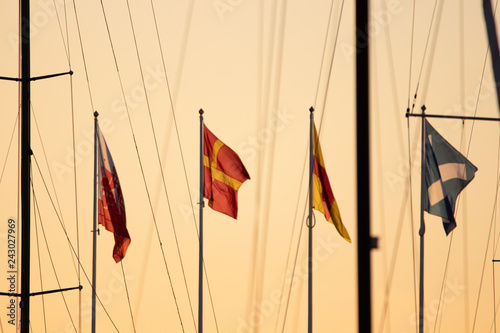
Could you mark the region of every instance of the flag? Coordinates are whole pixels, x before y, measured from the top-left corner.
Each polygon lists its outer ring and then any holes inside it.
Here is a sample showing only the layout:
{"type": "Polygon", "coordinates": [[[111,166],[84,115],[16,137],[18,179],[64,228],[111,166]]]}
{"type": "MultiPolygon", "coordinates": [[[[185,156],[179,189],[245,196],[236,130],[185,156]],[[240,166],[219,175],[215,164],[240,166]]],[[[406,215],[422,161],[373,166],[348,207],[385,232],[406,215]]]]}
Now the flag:
{"type": "Polygon", "coordinates": [[[442,217],[445,231],[447,235],[456,227],[456,222],[454,216],[455,203],[459,194],[468,184],[474,178],[477,168],[473,164],[450,144],[425,120],[425,186],[426,188],[424,206],[424,210],[431,214],[442,217]]]}
{"type": "Polygon", "coordinates": [[[315,125],[313,125],[313,181],[312,194],[313,208],[323,213],[327,221],[333,224],[342,237],[349,242],[351,242],[350,236],[342,222],[339,209],[335,198],[327,175],[319,141],[315,125]]]}
{"type": "Polygon", "coordinates": [[[107,230],[114,233],[115,244],[113,250],[113,258],[117,263],[124,258],[126,252],[131,240],[126,227],[126,218],[124,200],[118,178],[117,172],[110,153],[104,138],[98,126],[97,128],[98,136],[98,211],[99,214],[98,221],[107,230]]]}
{"type": "Polygon", "coordinates": [[[215,210],[230,216],[236,219],[238,207],[237,202],[237,192],[241,185],[250,177],[239,157],[231,148],[226,145],[210,132],[204,124],[204,150],[203,154],[204,170],[204,197],[209,200],[209,206],[215,210]]]}

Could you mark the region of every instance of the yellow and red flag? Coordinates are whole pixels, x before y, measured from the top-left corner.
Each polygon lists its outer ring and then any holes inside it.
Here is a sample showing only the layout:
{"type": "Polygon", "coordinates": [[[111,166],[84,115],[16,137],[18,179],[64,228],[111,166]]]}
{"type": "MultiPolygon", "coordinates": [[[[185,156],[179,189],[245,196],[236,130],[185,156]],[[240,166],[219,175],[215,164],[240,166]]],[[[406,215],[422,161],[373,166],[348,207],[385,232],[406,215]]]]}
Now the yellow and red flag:
{"type": "Polygon", "coordinates": [[[99,128],[97,126],[98,136],[98,213],[99,214],[98,221],[107,230],[114,233],[115,244],[113,250],[113,258],[117,263],[123,259],[131,240],[126,227],[126,218],[124,201],[115,166],[105,140],[99,128]]]}
{"type": "Polygon", "coordinates": [[[315,125],[313,125],[313,179],[312,194],[313,208],[319,211],[325,215],[326,220],[335,225],[336,229],[343,238],[349,242],[352,242],[346,228],[343,224],[338,206],[332,190],[330,184],[326,171],[318,136],[315,125]]]}
{"type": "Polygon", "coordinates": [[[238,210],[237,197],[237,192],[241,185],[250,177],[239,157],[233,150],[222,142],[204,126],[204,154],[203,158],[204,166],[204,197],[209,200],[209,206],[215,210],[230,216],[236,219],[238,210]]]}

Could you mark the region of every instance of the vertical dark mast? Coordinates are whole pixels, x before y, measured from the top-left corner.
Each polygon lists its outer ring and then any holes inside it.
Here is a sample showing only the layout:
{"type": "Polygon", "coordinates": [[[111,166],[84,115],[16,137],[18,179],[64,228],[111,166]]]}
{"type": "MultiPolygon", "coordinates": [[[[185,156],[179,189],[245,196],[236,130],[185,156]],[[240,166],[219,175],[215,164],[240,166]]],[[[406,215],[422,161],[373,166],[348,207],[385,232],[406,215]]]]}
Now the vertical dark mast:
{"type": "Polygon", "coordinates": [[[22,228],[21,241],[21,300],[20,304],[21,312],[21,333],[29,333],[30,287],[30,202],[31,145],[30,140],[30,81],[31,77],[30,70],[30,5],[29,0],[20,0],[20,20],[21,24],[20,28],[21,54],[21,224],[22,228]]]}
{"type": "Polygon", "coordinates": [[[358,250],[358,312],[359,332],[371,332],[371,261],[370,254],[372,246],[372,239],[370,235],[370,173],[369,134],[369,65],[368,6],[368,0],[356,0],[356,46],[357,52],[356,65],[357,125],[356,123],[357,141],[357,214],[358,242],[357,246],[358,250]]]}

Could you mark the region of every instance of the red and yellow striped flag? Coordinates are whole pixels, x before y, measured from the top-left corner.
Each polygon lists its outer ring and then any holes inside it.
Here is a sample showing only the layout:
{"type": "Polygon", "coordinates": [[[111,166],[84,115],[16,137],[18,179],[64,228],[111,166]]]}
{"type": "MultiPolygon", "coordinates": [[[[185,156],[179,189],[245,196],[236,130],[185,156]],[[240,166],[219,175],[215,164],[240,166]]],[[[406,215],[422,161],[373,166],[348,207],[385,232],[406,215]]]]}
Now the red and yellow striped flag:
{"type": "Polygon", "coordinates": [[[313,134],[313,179],[312,194],[313,208],[324,214],[327,221],[334,224],[340,235],[349,242],[351,242],[350,237],[342,221],[337,203],[332,191],[326,171],[324,162],[315,125],[313,125],[314,129],[313,134]]]}
{"type": "Polygon", "coordinates": [[[209,206],[215,210],[230,216],[236,219],[238,207],[237,200],[237,192],[241,185],[250,177],[239,157],[231,148],[226,145],[210,132],[204,124],[204,129],[204,189],[204,197],[209,200],[209,206]]]}

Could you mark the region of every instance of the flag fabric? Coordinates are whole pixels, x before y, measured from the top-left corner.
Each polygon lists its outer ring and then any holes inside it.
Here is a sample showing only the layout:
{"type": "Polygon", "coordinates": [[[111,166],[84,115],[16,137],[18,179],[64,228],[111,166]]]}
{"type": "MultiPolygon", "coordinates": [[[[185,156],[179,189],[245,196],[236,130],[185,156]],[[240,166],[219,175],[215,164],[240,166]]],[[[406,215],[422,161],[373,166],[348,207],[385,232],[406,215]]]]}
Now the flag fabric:
{"type": "Polygon", "coordinates": [[[459,194],[468,184],[474,178],[477,168],[471,162],[450,144],[425,120],[425,186],[426,188],[424,206],[424,210],[431,214],[442,217],[445,231],[447,235],[456,227],[456,222],[454,216],[454,212],[456,200],[459,194]]]}
{"type": "Polygon", "coordinates": [[[241,185],[250,177],[239,157],[233,150],[222,142],[204,126],[204,150],[203,154],[204,170],[204,197],[208,199],[210,208],[230,216],[236,219],[238,207],[237,200],[237,192],[241,185]]]}
{"type": "Polygon", "coordinates": [[[97,128],[98,136],[98,204],[98,222],[107,230],[114,233],[115,244],[113,250],[113,257],[116,263],[123,259],[131,240],[126,227],[126,218],[124,200],[118,178],[117,172],[105,140],[98,126],[97,128]]]}
{"type": "Polygon", "coordinates": [[[313,208],[323,213],[327,221],[334,225],[341,236],[350,243],[351,240],[347,230],[343,224],[338,206],[331,187],[326,171],[318,136],[315,125],[313,123],[313,177],[312,196],[313,208]]]}

